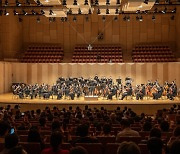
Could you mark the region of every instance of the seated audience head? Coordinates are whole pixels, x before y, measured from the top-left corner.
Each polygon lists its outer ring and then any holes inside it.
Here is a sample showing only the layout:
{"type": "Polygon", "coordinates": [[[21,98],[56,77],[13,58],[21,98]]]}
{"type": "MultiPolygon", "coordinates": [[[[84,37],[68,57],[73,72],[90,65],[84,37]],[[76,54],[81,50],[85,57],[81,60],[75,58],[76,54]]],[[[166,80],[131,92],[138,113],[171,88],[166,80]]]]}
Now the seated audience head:
{"type": "Polygon", "coordinates": [[[41,142],[41,137],[39,132],[37,128],[37,127],[34,126],[30,128],[28,135],[28,142],[41,142]]]}
{"type": "Polygon", "coordinates": [[[147,143],[148,151],[149,149],[150,154],[162,154],[163,144],[162,140],[161,139],[156,137],[153,137],[149,139],[147,143]]]}
{"type": "Polygon", "coordinates": [[[176,137],[180,137],[180,126],[177,126],[174,130],[173,134],[175,138],[176,137]]]}
{"type": "Polygon", "coordinates": [[[85,137],[88,136],[89,128],[87,124],[82,124],[78,126],[76,131],[76,135],[81,137],[85,137]]]}
{"type": "Polygon", "coordinates": [[[150,131],[152,129],[152,125],[151,122],[147,121],[146,121],[143,126],[143,131],[150,131]]]}
{"type": "Polygon", "coordinates": [[[130,123],[129,120],[125,119],[124,118],[121,122],[121,125],[122,129],[129,128],[130,127],[130,123]]]}
{"type": "Polygon", "coordinates": [[[169,127],[170,127],[168,122],[166,121],[162,121],[160,125],[161,130],[164,132],[168,132],[169,131],[169,127]]]}
{"type": "Polygon", "coordinates": [[[13,147],[8,153],[9,154],[27,154],[27,152],[21,147],[23,146],[15,146],[17,147],[13,147]]]}
{"type": "Polygon", "coordinates": [[[9,130],[10,130],[10,126],[9,123],[8,123],[4,121],[0,121],[0,137],[3,137],[8,134],[9,130]]]}
{"type": "Polygon", "coordinates": [[[57,120],[56,120],[52,122],[52,131],[59,131],[61,126],[60,122],[57,120]]]}
{"type": "Polygon", "coordinates": [[[46,119],[43,117],[42,116],[39,120],[40,126],[43,126],[44,127],[46,123],[46,119]]]}
{"type": "Polygon", "coordinates": [[[170,148],[170,154],[180,154],[180,139],[175,140],[171,145],[170,148]]]}
{"type": "Polygon", "coordinates": [[[10,149],[18,145],[18,140],[19,142],[18,136],[15,134],[8,134],[5,138],[5,147],[6,149],[10,149]]]}
{"type": "Polygon", "coordinates": [[[53,132],[50,139],[50,143],[53,149],[53,152],[58,152],[59,149],[61,144],[62,144],[63,137],[61,133],[58,131],[54,131],[56,132],[53,132]]]}
{"type": "Polygon", "coordinates": [[[117,154],[141,154],[140,149],[134,142],[122,142],[119,146],[117,152],[117,154]]]}
{"type": "Polygon", "coordinates": [[[77,146],[75,147],[74,147],[70,149],[70,153],[68,154],[88,154],[87,150],[83,147],[81,146],[77,146]]]}
{"type": "Polygon", "coordinates": [[[153,137],[161,138],[161,130],[157,128],[153,128],[152,130],[151,128],[150,134],[150,138],[153,137]]]}
{"type": "Polygon", "coordinates": [[[105,123],[103,126],[103,131],[104,135],[107,135],[111,133],[111,125],[109,123],[105,123]]]}

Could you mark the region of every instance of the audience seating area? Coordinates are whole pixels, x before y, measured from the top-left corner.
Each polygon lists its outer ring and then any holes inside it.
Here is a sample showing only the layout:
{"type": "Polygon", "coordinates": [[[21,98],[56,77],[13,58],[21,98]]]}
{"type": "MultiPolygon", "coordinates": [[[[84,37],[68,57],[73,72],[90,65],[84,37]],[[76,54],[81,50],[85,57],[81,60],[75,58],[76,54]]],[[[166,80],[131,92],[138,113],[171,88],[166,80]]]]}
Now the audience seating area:
{"type": "Polygon", "coordinates": [[[106,63],[110,62],[115,63],[119,63],[123,62],[123,55],[121,47],[116,45],[93,45],[91,50],[88,50],[88,47],[84,45],[80,45],[75,47],[72,59],[72,63],[106,63]]]}
{"type": "Polygon", "coordinates": [[[34,44],[36,45],[30,45],[25,52],[20,61],[22,62],[29,63],[61,63],[63,59],[64,53],[63,54],[63,50],[60,46],[56,45],[48,45],[44,44],[42,45],[36,44],[38,45],[34,44]]]}
{"type": "MultiPolygon", "coordinates": [[[[141,154],[148,154],[148,150],[147,143],[151,136],[151,130],[150,126],[145,126],[146,121],[150,123],[152,128],[158,128],[161,132],[161,137],[160,137],[164,144],[168,143],[168,142],[173,136],[173,130],[177,127],[180,122],[180,106],[172,105],[174,106],[169,109],[158,110],[156,115],[152,120],[151,116],[146,115],[142,114],[138,116],[130,109],[125,107],[122,111],[119,107],[115,110],[106,110],[102,106],[100,110],[96,109],[95,110],[91,109],[82,110],[77,107],[76,110],[69,110],[54,108],[51,111],[47,106],[44,111],[36,110],[36,112],[30,111],[25,112],[25,116],[18,116],[22,114],[19,109],[9,109],[7,110],[10,115],[14,115],[12,114],[15,113],[14,120],[10,117],[5,121],[9,121],[14,128],[19,137],[19,144],[30,154],[36,154],[40,153],[42,149],[42,145],[37,142],[32,143],[28,142],[28,134],[30,130],[31,126],[38,126],[40,134],[44,143],[44,148],[50,147],[50,138],[52,131],[53,121],[59,121],[63,130],[64,142],[61,146],[62,149],[70,150],[74,146],[83,146],[87,150],[89,154],[116,154],[120,143],[127,141],[131,141],[137,144],[141,150],[141,154]],[[77,143],[73,144],[73,141],[76,141],[81,136],[76,136],[78,126],[82,124],[89,124],[89,136],[97,139],[99,143],[77,143]],[[131,129],[139,132],[140,136],[125,136],[119,137],[118,143],[116,143],[116,138],[118,133],[123,129],[120,123],[125,117],[131,121],[130,129],[131,129]],[[107,124],[108,122],[111,126],[111,131],[109,135],[103,135],[104,130],[103,125],[107,124]],[[165,120],[169,123],[169,127],[166,125],[162,126],[162,124],[165,120]],[[42,118],[47,120],[45,122],[42,118]],[[70,114],[72,116],[67,116],[70,114]]],[[[0,143],[0,152],[4,147],[4,143],[0,143]]]]}
{"type": "Polygon", "coordinates": [[[176,60],[174,55],[172,51],[168,46],[164,45],[139,45],[135,46],[135,47],[132,52],[132,58],[133,62],[175,62],[176,60]]]}

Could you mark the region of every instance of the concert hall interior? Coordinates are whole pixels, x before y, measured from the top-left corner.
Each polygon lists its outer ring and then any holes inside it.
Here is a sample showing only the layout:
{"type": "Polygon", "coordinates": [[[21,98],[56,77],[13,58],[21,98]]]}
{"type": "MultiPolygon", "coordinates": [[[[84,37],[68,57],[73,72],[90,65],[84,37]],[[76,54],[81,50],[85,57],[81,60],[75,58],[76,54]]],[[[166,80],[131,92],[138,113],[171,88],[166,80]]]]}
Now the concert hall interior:
{"type": "MultiPolygon", "coordinates": [[[[63,122],[64,114],[72,107],[72,117],[68,117],[71,122],[73,116],[74,120],[79,112],[82,116],[75,125],[79,126],[85,119],[89,118],[86,114],[87,110],[92,113],[91,117],[95,119],[97,114],[103,112],[103,119],[105,114],[111,119],[111,115],[114,114],[118,117],[118,113],[121,112],[121,120],[117,119],[119,130],[123,129],[122,119],[127,119],[127,113],[133,116],[135,114],[140,117],[145,114],[146,119],[151,118],[152,128],[156,126],[161,127],[158,118],[160,112],[163,120],[168,122],[170,126],[173,122],[172,132],[180,122],[177,120],[180,114],[180,0],[72,0],[0,0],[0,123],[4,120],[2,117],[10,116],[15,117],[20,113],[24,114],[18,120],[24,122],[24,118],[32,111],[39,109],[47,114],[54,113],[54,108],[58,109],[59,117],[53,116],[63,122]],[[170,117],[170,113],[174,116],[173,121],[170,117]],[[14,112],[14,108],[19,111],[14,112]]],[[[112,145],[108,147],[100,141],[103,150],[97,153],[104,154],[109,154],[114,152],[109,152],[112,145]]],[[[147,143],[141,143],[144,147],[135,142],[139,147],[142,154],[147,154],[147,143]]],[[[90,146],[81,144],[90,153],[95,153],[90,146]]],[[[115,142],[107,140],[107,144],[114,144],[115,154],[118,147],[115,142]]],[[[29,154],[34,153],[25,146],[26,141],[22,146],[29,154]]],[[[18,126],[10,121],[11,126],[17,131],[18,126]]],[[[166,138],[166,142],[161,138],[166,145],[170,138],[166,138]]],[[[3,148],[0,139],[0,152],[3,148]]],[[[140,124],[142,125],[146,122],[141,119],[140,124]]],[[[67,138],[64,143],[71,144],[67,138]]],[[[97,131],[94,131],[92,136],[96,136],[97,131]]],[[[71,151],[70,148],[63,145],[66,149],[71,151]]],[[[135,116],[130,118],[132,118],[135,124],[135,116]]],[[[45,134],[49,136],[49,144],[51,134],[45,134]]],[[[113,131],[115,136],[119,133],[113,131]]],[[[103,124],[108,123],[104,119],[103,124]]],[[[40,148],[39,153],[44,149],[40,148]]],[[[140,127],[140,132],[144,129],[140,127]]],[[[124,141],[134,141],[130,139],[124,141]]],[[[40,119],[34,119],[36,122],[40,119]]],[[[87,122],[93,122],[88,119],[87,122]]]]}

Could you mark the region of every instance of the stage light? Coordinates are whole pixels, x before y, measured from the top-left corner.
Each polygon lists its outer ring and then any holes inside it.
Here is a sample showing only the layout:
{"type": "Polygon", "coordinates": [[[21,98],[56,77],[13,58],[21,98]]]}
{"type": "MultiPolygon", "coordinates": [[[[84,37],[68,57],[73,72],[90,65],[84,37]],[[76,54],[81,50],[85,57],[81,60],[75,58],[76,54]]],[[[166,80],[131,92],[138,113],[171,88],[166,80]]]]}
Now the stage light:
{"type": "Polygon", "coordinates": [[[14,15],[18,15],[18,13],[15,9],[13,12],[14,12],[14,15]]]}
{"type": "Polygon", "coordinates": [[[77,0],[74,0],[74,1],[73,5],[77,5],[77,0]]]}
{"type": "Polygon", "coordinates": [[[17,7],[21,6],[21,4],[18,0],[16,0],[16,6],[19,6],[17,7]]]}
{"type": "Polygon", "coordinates": [[[77,20],[77,19],[74,15],[73,20],[75,23],[77,20]]]}
{"type": "Polygon", "coordinates": [[[4,15],[7,16],[9,15],[9,12],[5,11],[7,10],[5,8],[4,15]]]}
{"type": "Polygon", "coordinates": [[[63,1],[62,5],[66,6],[67,5],[66,0],[63,0],[63,1]]]}
{"type": "Polygon", "coordinates": [[[165,8],[162,12],[164,15],[167,11],[167,8],[165,6],[165,8]]]}
{"type": "Polygon", "coordinates": [[[118,7],[115,12],[115,14],[119,14],[119,12],[118,7]]]}
{"type": "Polygon", "coordinates": [[[98,7],[97,14],[101,14],[100,9],[98,7]]]}
{"type": "Polygon", "coordinates": [[[169,18],[172,20],[176,19],[175,18],[175,16],[173,15],[169,18]]]}
{"type": "Polygon", "coordinates": [[[120,5],[120,0],[117,0],[116,4],[119,5],[120,5]]]}
{"type": "Polygon", "coordinates": [[[78,14],[82,14],[80,7],[78,10],[78,14]]]}
{"type": "Polygon", "coordinates": [[[40,17],[37,17],[36,21],[38,22],[36,23],[40,23],[40,17]]]}
{"type": "Polygon", "coordinates": [[[118,21],[118,17],[116,15],[114,18],[114,21],[118,21]]]}
{"type": "Polygon", "coordinates": [[[42,10],[40,11],[43,16],[45,14],[44,10],[42,10]]]}
{"type": "Polygon", "coordinates": [[[49,10],[49,15],[53,15],[54,14],[52,10],[49,10]]]}
{"type": "Polygon", "coordinates": [[[95,0],[95,5],[99,5],[99,4],[98,0],[95,0]]]}
{"type": "Polygon", "coordinates": [[[8,6],[8,0],[5,0],[5,6],[8,6]]]}
{"type": "Polygon", "coordinates": [[[33,9],[31,12],[32,12],[32,15],[36,15],[36,13],[33,9]]]}
{"type": "Polygon", "coordinates": [[[106,17],[104,16],[102,16],[102,21],[105,22],[106,21],[106,17]]]}
{"type": "Polygon", "coordinates": [[[88,0],[85,0],[84,3],[84,5],[88,5],[88,0]]]}
{"type": "Polygon", "coordinates": [[[106,9],[106,14],[110,14],[109,11],[109,9],[106,9]]]}
{"type": "Polygon", "coordinates": [[[156,20],[155,15],[152,16],[152,17],[153,22],[154,21],[156,20]]]}
{"type": "Polygon", "coordinates": [[[26,17],[27,13],[25,10],[24,10],[22,10],[24,16],[25,15],[26,17]]]}
{"type": "Polygon", "coordinates": [[[175,7],[172,11],[172,13],[176,13],[176,9],[175,7]]]}
{"type": "Polygon", "coordinates": [[[149,0],[144,0],[144,3],[147,4],[148,4],[149,0]]]}
{"type": "Polygon", "coordinates": [[[110,5],[110,1],[108,0],[106,0],[106,5],[110,5]]]}
{"type": "Polygon", "coordinates": [[[88,14],[92,14],[92,12],[90,8],[88,14]]]}
{"type": "Polygon", "coordinates": [[[23,22],[23,19],[19,17],[18,21],[19,19],[19,22],[23,22]]]}

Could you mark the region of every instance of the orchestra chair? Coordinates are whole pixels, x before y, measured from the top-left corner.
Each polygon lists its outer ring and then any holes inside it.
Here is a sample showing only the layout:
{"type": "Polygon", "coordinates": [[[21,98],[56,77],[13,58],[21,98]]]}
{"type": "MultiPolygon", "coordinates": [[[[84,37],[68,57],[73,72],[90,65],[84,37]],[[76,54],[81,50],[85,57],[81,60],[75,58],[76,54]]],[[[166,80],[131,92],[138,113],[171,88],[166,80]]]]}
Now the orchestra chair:
{"type": "Polygon", "coordinates": [[[88,152],[88,154],[103,154],[103,147],[101,143],[76,143],[76,146],[81,146],[85,148],[88,152]]]}

